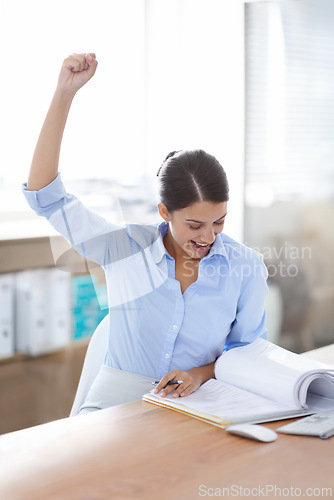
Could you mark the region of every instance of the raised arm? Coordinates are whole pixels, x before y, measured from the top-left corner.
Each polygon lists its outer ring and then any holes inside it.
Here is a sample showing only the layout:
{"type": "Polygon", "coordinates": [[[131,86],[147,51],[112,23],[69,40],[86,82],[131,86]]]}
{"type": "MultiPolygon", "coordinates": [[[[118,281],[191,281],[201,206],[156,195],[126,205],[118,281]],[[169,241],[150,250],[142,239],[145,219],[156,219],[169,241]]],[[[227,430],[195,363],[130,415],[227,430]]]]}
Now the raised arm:
{"type": "Polygon", "coordinates": [[[44,187],[54,180],[57,175],[60,151],[63,134],[71,104],[76,92],[92,78],[96,70],[97,64],[95,54],[90,53],[88,54],[73,54],[64,60],[59,76],[57,86],[37,143],[33,157],[27,184],[27,190],[38,190],[44,187]]]}

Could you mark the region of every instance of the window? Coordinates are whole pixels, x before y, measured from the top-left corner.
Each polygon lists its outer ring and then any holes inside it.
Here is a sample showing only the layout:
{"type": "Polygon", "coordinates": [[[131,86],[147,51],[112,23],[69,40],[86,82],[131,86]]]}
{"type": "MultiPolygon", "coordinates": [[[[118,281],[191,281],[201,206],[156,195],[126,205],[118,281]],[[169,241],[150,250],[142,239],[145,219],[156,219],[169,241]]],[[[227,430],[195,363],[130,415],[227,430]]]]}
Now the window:
{"type": "Polygon", "coordinates": [[[246,104],[245,239],[247,243],[258,248],[266,255],[271,285],[279,285],[283,296],[284,315],[282,328],[287,347],[303,350],[327,343],[332,339],[334,284],[334,268],[333,263],[334,239],[330,228],[334,212],[334,145],[333,141],[334,123],[334,4],[329,0],[289,0],[246,4],[246,104]]]}

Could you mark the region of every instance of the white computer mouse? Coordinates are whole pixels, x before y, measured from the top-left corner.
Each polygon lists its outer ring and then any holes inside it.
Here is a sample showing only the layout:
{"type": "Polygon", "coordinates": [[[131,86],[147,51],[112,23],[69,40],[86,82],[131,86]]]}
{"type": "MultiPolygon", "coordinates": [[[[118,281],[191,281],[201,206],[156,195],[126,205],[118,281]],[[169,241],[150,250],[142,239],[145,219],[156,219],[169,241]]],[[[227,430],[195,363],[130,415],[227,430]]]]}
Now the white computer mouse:
{"type": "Polygon", "coordinates": [[[226,428],[226,431],[232,434],[238,435],[238,436],[260,441],[263,442],[271,442],[277,439],[277,433],[273,430],[267,427],[259,425],[253,424],[249,424],[246,423],[242,424],[238,424],[232,425],[226,428]]]}

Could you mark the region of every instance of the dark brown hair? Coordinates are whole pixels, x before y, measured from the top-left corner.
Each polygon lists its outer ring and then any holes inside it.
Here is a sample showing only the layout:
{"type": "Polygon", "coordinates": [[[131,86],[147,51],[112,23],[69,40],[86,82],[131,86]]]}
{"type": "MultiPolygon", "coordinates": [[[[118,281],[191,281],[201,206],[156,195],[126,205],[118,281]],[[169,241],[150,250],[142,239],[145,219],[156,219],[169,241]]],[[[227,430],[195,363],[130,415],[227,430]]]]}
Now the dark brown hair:
{"type": "Polygon", "coordinates": [[[160,199],[166,206],[169,211],[182,209],[196,202],[203,201],[207,201],[217,203],[228,201],[229,197],[229,188],[226,174],[223,168],[216,158],[202,150],[174,151],[168,154],[160,168],[157,174],[159,178],[159,187],[160,199]]]}

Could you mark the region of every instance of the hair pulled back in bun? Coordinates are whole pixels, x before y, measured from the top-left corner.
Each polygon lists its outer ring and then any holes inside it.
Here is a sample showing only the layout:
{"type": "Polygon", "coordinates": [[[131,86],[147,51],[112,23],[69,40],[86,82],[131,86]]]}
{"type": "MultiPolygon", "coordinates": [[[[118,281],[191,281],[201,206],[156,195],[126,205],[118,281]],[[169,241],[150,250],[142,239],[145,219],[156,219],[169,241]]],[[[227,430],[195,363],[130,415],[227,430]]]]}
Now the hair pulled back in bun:
{"type": "Polygon", "coordinates": [[[166,206],[169,211],[182,209],[196,202],[203,201],[207,201],[217,203],[228,201],[229,197],[229,188],[226,174],[223,168],[216,158],[202,150],[184,150],[171,152],[167,155],[157,174],[159,178],[159,187],[160,199],[166,206]]]}

